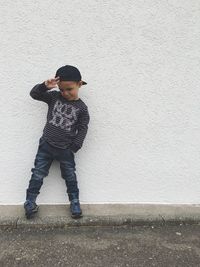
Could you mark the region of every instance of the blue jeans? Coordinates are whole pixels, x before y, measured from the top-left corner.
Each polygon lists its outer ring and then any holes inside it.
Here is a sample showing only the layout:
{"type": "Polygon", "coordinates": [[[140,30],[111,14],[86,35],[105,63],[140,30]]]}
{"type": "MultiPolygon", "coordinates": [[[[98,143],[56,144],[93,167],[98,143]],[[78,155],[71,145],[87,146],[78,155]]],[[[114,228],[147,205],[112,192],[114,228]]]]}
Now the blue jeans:
{"type": "Polygon", "coordinates": [[[75,170],[76,172],[74,157],[74,152],[68,148],[66,149],[57,148],[51,145],[42,137],[40,137],[39,142],[38,150],[35,159],[34,163],[34,167],[31,169],[32,173],[31,179],[30,179],[28,188],[27,189],[27,193],[40,194],[40,189],[43,183],[43,178],[48,176],[50,167],[54,159],[58,160],[60,163],[61,176],[64,180],[67,188],[66,193],[79,193],[78,184],[76,175],[75,170]]]}

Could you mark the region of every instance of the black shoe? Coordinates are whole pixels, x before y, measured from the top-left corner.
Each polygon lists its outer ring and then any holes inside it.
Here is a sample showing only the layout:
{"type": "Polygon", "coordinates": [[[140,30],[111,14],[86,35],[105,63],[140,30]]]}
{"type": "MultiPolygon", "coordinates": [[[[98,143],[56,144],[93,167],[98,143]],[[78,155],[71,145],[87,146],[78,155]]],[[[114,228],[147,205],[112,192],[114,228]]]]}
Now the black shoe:
{"type": "Polygon", "coordinates": [[[80,204],[79,199],[73,199],[72,201],[71,199],[70,205],[71,217],[74,218],[74,219],[83,217],[81,207],[80,209],[80,204]]]}
{"type": "Polygon", "coordinates": [[[29,201],[31,200],[26,200],[24,204],[25,214],[26,218],[28,219],[32,218],[35,213],[38,212],[39,206],[34,202],[29,201]]]}

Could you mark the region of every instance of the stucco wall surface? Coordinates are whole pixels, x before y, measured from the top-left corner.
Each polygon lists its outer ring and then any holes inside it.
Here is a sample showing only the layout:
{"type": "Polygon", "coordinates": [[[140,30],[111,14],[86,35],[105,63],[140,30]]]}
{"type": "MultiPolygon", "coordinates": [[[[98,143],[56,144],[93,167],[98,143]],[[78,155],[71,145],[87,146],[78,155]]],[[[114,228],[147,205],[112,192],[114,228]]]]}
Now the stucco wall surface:
{"type": "MultiPolygon", "coordinates": [[[[80,192],[80,200],[85,203],[200,203],[200,67],[200,1],[193,0],[133,1],[68,1],[64,0],[54,1],[49,0],[43,1],[7,0],[1,1],[0,20],[1,57],[0,55],[1,79],[0,118],[1,128],[0,149],[1,153],[0,168],[0,204],[18,204],[23,203],[40,137],[46,120],[47,104],[30,98],[29,92],[34,85],[54,76],[56,70],[61,66],[67,64],[77,66],[81,72],[83,79],[89,83],[80,89],[79,95],[88,106],[91,118],[88,133],[81,150],[75,154],[77,175],[80,192]]],[[[50,169],[49,176],[44,178],[44,182],[37,203],[64,203],[68,200],[64,181],[60,174],[59,163],[54,161],[50,169]]]]}

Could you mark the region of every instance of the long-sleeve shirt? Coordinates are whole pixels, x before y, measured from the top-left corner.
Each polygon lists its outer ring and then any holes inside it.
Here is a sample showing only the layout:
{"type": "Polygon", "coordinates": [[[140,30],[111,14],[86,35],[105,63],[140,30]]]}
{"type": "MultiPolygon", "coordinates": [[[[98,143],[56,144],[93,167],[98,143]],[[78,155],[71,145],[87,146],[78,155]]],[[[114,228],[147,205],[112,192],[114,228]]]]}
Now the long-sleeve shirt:
{"type": "Polygon", "coordinates": [[[64,149],[69,147],[73,152],[77,152],[82,146],[88,130],[88,126],[90,119],[88,108],[81,98],[79,98],[76,100],[68,100],[63,97],[60,91],[51,91],[46,87],[45,82],[36,85],[30,90],[30,95],[33,99],[45,102],[48,104],[48,108],[47,119],[43,132],[42,138],[44,138],[47,142],[53,146],[64,149]]]}

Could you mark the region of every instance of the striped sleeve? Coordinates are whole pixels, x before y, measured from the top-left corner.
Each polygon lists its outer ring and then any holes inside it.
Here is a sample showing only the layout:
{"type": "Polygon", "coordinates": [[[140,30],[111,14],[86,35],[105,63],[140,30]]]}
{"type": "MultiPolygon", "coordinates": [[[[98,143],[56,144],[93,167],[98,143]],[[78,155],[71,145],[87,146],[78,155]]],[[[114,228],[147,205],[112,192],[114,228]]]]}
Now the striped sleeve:
{"type": "Polygon", "coordinates": [[[51,93],[47,87],[46,86],[44,81],[43,83],[37,84],[31,89],[30,94],[30,95],[33,99],[45,102],[48,104],[50,103],[52,99],[52,95],[53,95],[55,91],[51,91],[51,93]]]}
{"type": "Polygon", "coordinates": [[[88,130],[88,126],[90,119],[89,110],[88,112],[88,107],[87,107],[80,113],[79,118],[79,122],[77,127],[78,131],[71,144],[70,147],[71,148],[73,152],[77,152],[82,146],[88,130]]]}

